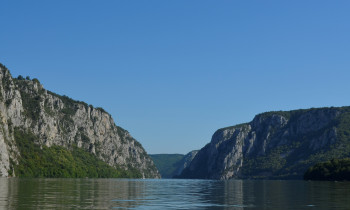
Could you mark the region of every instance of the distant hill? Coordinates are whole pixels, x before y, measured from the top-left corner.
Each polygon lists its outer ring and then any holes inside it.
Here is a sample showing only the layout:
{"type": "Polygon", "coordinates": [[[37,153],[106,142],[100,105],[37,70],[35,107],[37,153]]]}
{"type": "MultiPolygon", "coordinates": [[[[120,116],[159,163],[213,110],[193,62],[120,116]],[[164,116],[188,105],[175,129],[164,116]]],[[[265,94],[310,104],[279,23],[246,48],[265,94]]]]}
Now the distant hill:
{"type": "Polygon", "coordinates": [[[198,150],[194,150],[185,155],[179,154],[158,154],[148,155],[151,157],[155,164],[163,179],[164,178],[174,178],[181,174],[181,173],[190,163],[195,156],[197,154],[198,150]]]}
{"type": "Polygon", "coordinates": [[[162,178],[171,178],[173,177],[175,172],[180,166],[182,161],[185,156],[186,155],[180,154],[151,154],[148,156],[150,156],[157,168],[160,173],[162,178]]]}

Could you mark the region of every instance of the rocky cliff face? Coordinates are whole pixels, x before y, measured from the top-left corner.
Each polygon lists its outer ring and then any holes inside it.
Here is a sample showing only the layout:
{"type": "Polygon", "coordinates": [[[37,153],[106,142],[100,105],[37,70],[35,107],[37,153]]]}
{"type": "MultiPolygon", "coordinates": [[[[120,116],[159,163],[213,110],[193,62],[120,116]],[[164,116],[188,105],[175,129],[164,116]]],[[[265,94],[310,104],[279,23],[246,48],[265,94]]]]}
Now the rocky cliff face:
{"type": "Polygon", "coordinates": [[[181,174],[184,169],[188,167],[198,152],[198,150],[194,150],[186,154],[180,162],[180,163],[177,164],[178,166],[174,173],[172,177],[177,177],[181,174]]]}
{"type": "Polygon", "coordinates": [[[18,164],[17,160],[20,154],[15,142],[14,135],[14,129],[18,129],[29,131],[38,137],[37,144],[49,146],[58,145],[69,149],[73,144],[95,155],[100,159],[114,167],[119,167],[127,170],[132,169],[138,170],[144,178],[159,178],[160,176],[152,161],[138,142],[125,130],[120,127],[116,126],[110,115],[101,108],[95,108],[83,102],[75,101],[65,96],[60,96],[44,89],[38,80],[14,79],[6,68],[1,64],[0,69],[0,171],[1,176],[8,176],[10,171],[13,175],[13,164],[18,164]]]}
{"type": "Polygon", "coordinates": [[[244,178],[274,178],[278,179],[297,178],[301,178],[307,168],[311,165],[334,158],[347,157],[350,155],[350,107],[342,107],[338,108],[325,108],[302,110],[298,110],[287,112],[270,112],[257,115],[250,123],[243,124],[220,129],[214,133],[211,142],[201,149],[192,161],[189,167],[184,170],[180,177],[185,178],[221,179],[244,178]]]}

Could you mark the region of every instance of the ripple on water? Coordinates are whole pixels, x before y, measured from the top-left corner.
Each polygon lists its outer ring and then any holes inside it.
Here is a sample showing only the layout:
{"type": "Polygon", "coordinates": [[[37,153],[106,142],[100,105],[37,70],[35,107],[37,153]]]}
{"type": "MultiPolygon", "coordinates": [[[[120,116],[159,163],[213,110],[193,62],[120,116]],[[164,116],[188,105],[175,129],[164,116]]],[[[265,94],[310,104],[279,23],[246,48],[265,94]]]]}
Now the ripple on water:
{"type": "Polygon", "coordinates": [[[263,208],[268,209],[290,209],[317,208],[321,206],[326,209],[347,209],[350,205],[349,182],[315,182],[293,181],[264,181],[238,180],[224,181],[202,180],[145,180],[123,179],[0,179],[0,209],[116,209],[243,209],[248,208],[259,209],[263,208]]]}

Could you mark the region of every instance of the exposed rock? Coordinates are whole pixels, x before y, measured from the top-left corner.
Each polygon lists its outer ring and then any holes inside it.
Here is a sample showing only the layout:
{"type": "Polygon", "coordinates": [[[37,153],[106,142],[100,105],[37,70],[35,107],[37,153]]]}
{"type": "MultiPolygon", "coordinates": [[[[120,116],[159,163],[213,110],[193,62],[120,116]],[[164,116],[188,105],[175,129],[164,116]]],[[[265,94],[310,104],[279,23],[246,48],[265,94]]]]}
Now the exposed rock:
{"type": "Polygon", "coordinates": [[[259,178],[282,179],[292,178],[297,179],[301,178],[308,167],[318,162],[329,160],[335,158],[348,157],[350,153],[350,107],[345,107],[335,108],[323,108],[291,111],[287,112],[269,112],[257,115],[250,123],[220,129],[214,133],[211,142],[201,149],[187,168],[182,171],[181,178],[222,179],[243,178],[259,178]]]}
{"type": "Polygon", "coordinates": [[[125,130],[120,127],[116,126],[111,116],[101,108],[95,108],[83,102],[75,101],[65,96],[61,96],[44,89],[37,79],[30,80],[20,79],[14,79],[4,65],[0,65],[0,170],[1,176],[8,176],[10,171],[14,175],[12,164],[17,164],[17,157],[21,155],[16,146],[13,133],[15,127],[27,130],[39,137],[37,144],[49,146],[57,145],[69,148],[73,145],[77,145],[78,147],[90,152],[111,166],[126,169],[132,168],[140,171],[144,178],[159,178],[160,176],[152,161],[139,143],[125,130]]]}
{"type": "Polygon", "coordinates": [[[194,150],[190,152],[185,155],[181,161],[177,164],[178,166],[178,167],[173,174],[172,178],[173,177],[176,177],[180,175],[185,168],[187,168],[194,158],[198,152],[198,150],[194,150]]]}

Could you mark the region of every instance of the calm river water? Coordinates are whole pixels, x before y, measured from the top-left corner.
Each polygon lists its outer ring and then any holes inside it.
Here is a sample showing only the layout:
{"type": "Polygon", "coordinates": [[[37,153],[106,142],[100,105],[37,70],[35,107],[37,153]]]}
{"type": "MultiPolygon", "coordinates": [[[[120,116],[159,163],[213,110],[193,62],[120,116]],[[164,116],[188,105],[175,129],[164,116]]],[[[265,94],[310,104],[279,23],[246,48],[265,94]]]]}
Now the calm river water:
{"type": "Polygon", "coordinates": [[[269,181],[234,180],[226,181],[200,180],[145,180],[123,179],[36,179],[0,178],[0,209],[117,209],[350,209],[350,182],[324,182],[290,181],[269,181]]]}

